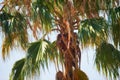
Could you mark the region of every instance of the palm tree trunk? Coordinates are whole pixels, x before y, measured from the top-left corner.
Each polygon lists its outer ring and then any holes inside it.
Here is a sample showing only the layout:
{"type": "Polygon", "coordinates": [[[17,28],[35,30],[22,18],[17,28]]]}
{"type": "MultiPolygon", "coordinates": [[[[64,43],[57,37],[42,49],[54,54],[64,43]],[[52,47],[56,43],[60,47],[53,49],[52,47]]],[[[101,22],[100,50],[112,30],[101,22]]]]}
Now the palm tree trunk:
{"type": "MultiPolygon", "coordinates": [[[[77,35],[74,31],[75,26],[73,26],[77,24],[78,26],[79,22],[79,21],[76,20],[80,19],[78,18],[80,17],[74,17],[74,18],[72,17],[76,15],[73,4],[72,3],[70,0],[67,0],[65,6],[64,4],[64,9],[63,14],[64,12],[63,17],[63,19],[61,20],[63,24],[63,26],[60,26],[61,33],[59,35],[58,33],[57,41],[57,45],[61,55],[64,59],[64,69],[65,67],[64,78],[66,80],[75,80],[74,77],[75,79],[73,72],[75,70],[79,68],[80,68],[80,64],[81,54],[79,46],[79,43],[77,35]],[[75,20],[76,22],[78,22],[78,23],[73,24],[75,20]]],[[[58,80],[64,80],[62,79],[55,79],[58,80]]]]}

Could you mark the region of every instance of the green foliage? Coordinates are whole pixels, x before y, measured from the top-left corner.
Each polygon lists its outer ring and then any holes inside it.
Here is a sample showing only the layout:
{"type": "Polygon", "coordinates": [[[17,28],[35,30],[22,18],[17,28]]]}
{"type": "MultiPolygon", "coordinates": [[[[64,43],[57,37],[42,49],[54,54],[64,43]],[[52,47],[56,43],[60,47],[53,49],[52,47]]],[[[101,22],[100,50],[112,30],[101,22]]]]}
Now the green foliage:
{"type": "Polygon", "coordinates": [[[2,47],[2,52],[4,53],[2,53],[4,60],[6,56],[9,52],[10,48],[13,48],[14,44],[17,42],[18,45],[19,43],[24,50],[26,46],[26,44],[28,41],[28,37],[26,23],[25,19],[23,15],[17,12],[13,15],[10,14],[6,12],[0,14],[0,18],[1,22],[0,20],[1,24],[2,30],[5,35],[5,36],[2,47]]]}
{"type": "Polygon", "coordinates": [[[117,8],[111,8],[109,11],[109,16],[107,17],[110,17],[110,20],[109,20],[111,24],[111,29],[114,43],[117,48],[120,44],[120,35],[119,37],[120,33],[120,7],[115,7],[117,8]]]}
{"type": "Polygon", "coordinates": [[[111,78],[111,79],[115,80],[116,79],[120,76],[119,74],[120,62],[120,51],[119,51],[116,49],[115,49],[113,45],[106,42],[102,42],[104,43],[101,43],[100,47],[99,45],[98,48],[96,50],[96,54],[95,63],[97,67],[98,71],[103,71],[103,72],[106,76],[110,76],[111,78]]]}
{"type": "Polygon", "coordinates": [[[82,21],[81,24],[80,29],[79,27],[78,33],[79,39],[82,44],[83,47],[85,47],[92,44],[93,45],[99,45],[102,40],[107,40],[108,32],[107,34],[108,28],[108,24],[105,22],[107,21],[103,19],[105,18],[101,18],[97,19],[93,18],[94,19],[87,19],[82,21]]]}
{"type": "Polygon", "coordinates": [[[54,61],[55,58],[59,59],[58,58],[58,54],[59,56],[56,45],[56,41],[55,41],[51,43],[50,42],[46,49],[46,52],[49,52],[46,54],[49,54],[49,59],[54,61]]]}
{"type": "Polygon", "coordinates": [[[43,31],[49,31],[51,29],[52,25],[52,21],[53,17],[52,18],[51,10],[53,7],[54,6],[48,3],[45,2],[47,1],[41,0],[37,0],[33,3],[32,4],[32,12],[31,17],[32,17],[34,21],[40,20],[40,23],[43,31]]]}
{"type": "Polygon", "coordinates": [[[41,65],[44,69],[45,65],[43,64],[46,63],[46,67],[48,65],[47,52],[46,54],[45,50],[48,44],[46,44],[48,43],[42,40],[39,40],[39,41],[32,43],[31,44],[28,50],[28,53],[26,59],[27,57],[27,64],[30,70],[27,71],[31,71],[27,73],[33,72],[31,73],[33,74],[37,72],[41,70],[39,70],[41,65]]]}
{"type": "Polygon", "coordinates": [[[3,21],[8,20],[12,18],[13,18],[13,16],[5,12],[4,11],[1,15],[0,13],[0,21],[3,21]]]}
{"type": "Polygon", "coordinates": [[[4,38],[2,46],[2,55],[4,60],[7,55],[9,55],[9,51],[16,45],[20,45],[25,51],[26,49],[26,44],[29,43],[28,40],[28,31],[32,30],[32,32],[34,32],[29,35],[33,34],[34,39],[35,38],[39,40],[37,41],[32,43],[28,46],[27,53],[25,58],[18,61],[14,64],[11,75],[11,80],[22,80],[28,77],[34,76],[35,74],[39,73],[41,67],[44,68],[44,67],[48,67],[48,62],[51,61],[58,65],[58,61],[62,62],[63,58],[60,54],[55,41],[51,43],[49,40],[44,40],[45,35],[40,39],[37,38],[37,31],[41,31],[42,35],[46,33],[47,34],[52,31],[53,27],[62,34],[62,28],[60,27],[63,27],[64,31],[67,31],[67,28],[65,28],[64,18],[69,18],[72,20],[67,19],[72,23],[70,24],[71,30],[71,32],[74,32],[74,30],[78,30],[78,35],[77,33],[80,43],[81,43],[83,48],[88,46],[90,45],[95,46],[97,47],[96,52],[96,57],[95,62],[99,71],[103,71],[107,76],[113,76],[111,77],[116,78],[119,76],[119,72],[120,52],[116,49],[110,44],[106,43],[108,41],[108,37],[109,37],[108,33],[112,34],[113,41],[116,48],[120,46],[120,9],[119,0],[69,0],[74,2],[66,4],[68,0],[4,0],[4,2],[0,4],[4,4],[0,10],[0,25],[1,29],[4,34],[4,38]],[[101,11],[104,16],[100,17],[101,11]],[[107,20],[105,20],[105,16],[107,15],[107,20]],[[107,41],[105,42],[101,44],[102,41],[107,41]],[[70,17],[72,14],[71,19],[70,17]],[[67,9],[72,9],[70,10],[67,9]]]}
{"type": "MultiPolygon", "coordinates": [[[[32,76],[36,74],[40,74],[40,68],[43,68],[43,70],[46,66],[48,69],[48,63],[49,61],[53,61],[54,62],[55,60],[59,61],[59,57],[56,46],[55,42],[52,43],[46,40],[42,40],[42,39],[36,42],[34,42],[29,45],[28,51],[25,59],[20,60],[15,63],[13,68],[12,71],[10,79],[11,79],[11,80],[15,78],[16,79],[20,80],[24,80],[26,76],[26,78],[32,78],[32,76]]],[[[56,61],[55,65],[57,63],[56,61]]]]}
{"type": "Polygon", "coordinates": [[[10,76],[10,80],[24,80],[24,74],[22,74],[23,69],[24,71],[25,58],[24,58],[22,59],[21,59],[17,61],[16,62],[13,67],[12,70],[12,72],[10,76]]]}

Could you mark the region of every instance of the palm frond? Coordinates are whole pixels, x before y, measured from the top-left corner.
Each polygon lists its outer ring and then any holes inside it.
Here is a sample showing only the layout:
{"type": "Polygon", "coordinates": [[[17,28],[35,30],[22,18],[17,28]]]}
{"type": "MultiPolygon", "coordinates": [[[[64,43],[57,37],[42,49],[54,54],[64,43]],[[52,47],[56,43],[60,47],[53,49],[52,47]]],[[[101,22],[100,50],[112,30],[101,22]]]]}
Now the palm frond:
{"type": "Polygon", "coordinates": [[[13,15],[10,14],[5,12],[4,10],[3,13],[0,14],[0,22],[3,21],[8,20],[14,17],[13,16],[13,15]]]}
{"type": "Polygon", "coordinates": [[[22,59],[21,59],[17,61],[16,62],[13,67],[12,70],[10,77],[10,80],[24,80],[24,74],[22,74],[23,68],[24,70],[25,58],[24,58],[22,59]]]}
{"type": "Polygon", "coordinates": [[[49,59],[52,61],[53,60],[56,58],[58,59],[59,56],[57,48],[56,41],[55,41],[51,43],[47,46],[46,51],[47,52],[48,52],[49,59]]]}
{"type": "Polygon", "coordinates": [[[16,43],[19,44],[24,50],[26,48],[26,44],[28,41],[27,27],[25,19],[22,14],[21,14],[17,12],[13,15],[10,14],[6,12],[0,14],[0,19],[2,30],[2,31],[5,35],[4,34],[5,37],[3,42],[2,49],[3,58],[5,58],[5,55],[9,53],[9,50],[13,48],[13,47],[16,43]]]}
{"type": "Polygon", "coordinates": [[[109,20],[111,24],[111,30],[113,38],[114,43],[117,48],[120,44],[120,35],[119,37],[120,33],[120,7],[115,7],[117,8],[111,8],[109,11],[109,20]]]}
{"type": "Polygon", "coordinates": [[[38,41],[30,44],[30,45],[28,49],[28,52],[26,58],[20,60],[15,63],[13,67],[10,79],[13,80],[13,79],[17,80],[15,79],[20,80],[24,80],[26,77],[26,79],[30,78],[34,78],[32,77],[36,74],[40,74],[40,68],[43,67],[43,69],[46,65],[45,64],[46,62],[48,66],[48,61],[46,56],[44,52],[45,52],[45,47],[46,49],[47,42],[43,41],[45,40],[40,40],[38,41]]]}
{"type": "Polygon", "coordinates": [[[119,6],[119,0],[89,0],[91,1],[85,0],[73,0],[74,4],[75,7],[80,14],[80,16],[86,17],[90,19],[91,18],[99,17],[99,11],[101,10],[105,12],[106,13],[107,13],[109,9],[115,7],[119,6]]]}
{"type": "MultiPolygon", "coordinates": [[[[37,20],[40,20],[40,24],[43,31],[48,31],[53,27],[52,24],[52,20],[53,18],[51,12],[50,14],[51,10],[50,10],[52,6],[51,7],[43,0],[37,0],[33,3],[32,4],[32,11],[31,20],[32,18],[35,23],[37,20]]],[[[38,27],[39,27],[39,26],[38,25],[38,27]]]]}
{"type": "Polygon", "coordinates": [[[28,70],[25,71],[25,74],[29,76],[32,76],[36,74],[39,74],[40,70],[40,68],[43,68],[43,70],[46,66],[48,69],[48,61],[50,60],[51,61],[55,61],[55,59],[59,59],[58,56],[57,49],[56,51],[56,47],[55,44],[56,46],[55,42],[52,43],[46,40],[44,40],[40,39],[39,41],[31,43],[28,49],[28,52],[26,58],[26,64],[25,62],[26,66],[25,66],[28,70]]]}
{"type": "Polygon", "coordinates": [[[44,68],[45,67],[44,62],[48,63],[48,62],[47,58],[44,57],[45,53],[44,54],[45,50],[45,47],[46,49],[47,43],[45,41],[41,40],[38,41],[33,43],[31,43],[29,49],[28,47],[28,52],[26,58],[26,62],[27,66],[25,66],[29,68],[28,73],[26,70],[26,74],[31,75],[31,76],[35,74],[35,73],[39,73],[40,69],[40,65],[41,66],[44,68]]]}
{"type": "Polygon", "coordinates": [[[59,51],[57,47],[56,41],[55,41],[51,43],[47,46],[45,53],[46,51],[48,58],[50,62],[54,62],[54,63],[56,67],[56,69],[60,70],[59,69],[59,64],[60,62],[63,66],[63,57],[59,51]]]}
{"type": "MultiPolygon", "coordinates": [[[[53,28],[54,27],[60,31],[60,34],[66,34],[70,33],[67,41],[67,37],[65,37],[67,43],[74,41],[74,38],[78,39],[78,37],[72,37],[72,33],[74,33],[74,30],[78,30],[78,31],[79,41],[81,41],[82,47],[85,47],[89,45],[97,45],[96,54],[96,63],[99,71],[103,70],[103,72],[107,75],[112,76],[115,78],[119,76],[118,70],[119,68],[119,63],[120,59],[119,58],[120,52],[116,49],[110,44],[106,43],[100,43],[108,40],[108,29],[111,30],[115,46],[116,46],[120,45],[120,13],[119,0],[4,0],[2,9],[0,11],[0,24],[2,31],[4,34],[4,39],[2,47],[2,53],[4,60],[8,54],[10,49],[12,49],[16,44],[20,45],[24,50],[26,47],[26,43],[28,43],[28,29],[31,29],[33,32],[33,37],[37,38],[38,40],[37,35],[38,37],[37,31],[41,32],[42,34],[51,32],[53,28]],[[105,19],[100,17],[100,12],[104,12],[102,13],[107,16],[108,20],[108,22],[110,22],[111,27],[109,28],[107,23],[105,19]],[[70,24],[65,24],[68,22],[70,24]],[[81,20],[81,24],[79,24],[80,22],[81,20]]],[[[15,63],[13,68],[12,70],[11,79],[13,79],[14,80],[17,76],[18,80],[23,80],[28,77],[31,77],[36,74],[40,74],[40,68],[48,67],[48,62],[53,60],[55,64],[58,64],[59,60],[61,63],[62,61],[63,56],[60,55],[61,50],[60,52],[57,46],[56,41],[52,42],[52,43],[46,40],[44,40],[44,35],[43,38],[35,42],[31,43],[28,47],[26,58],[20,60],[15,63]]],[[[78,76],[82,76],[81,73],[87,79],[85,80],[89,79],[87,77],[82,71],[78,70],[72,70],[75,75],[78,75],[75,80],[78,80],[78,76]]],[[[76,39],[75,44],[79,44],[76,39]]],[[[63,58],[65,59],[68,57],[66,56],[63,58]]],[[[77,55],[76,59],[79,56],[76,54],[74,55],[77,55]]],[[[74,65],[70,65],[71,67],[74,65]]]]}
{"type": "Polygon", "coordinates": [[[120,63],[120,51],[119,51],[116,49],[115,49],[113,45],[106,42],[102,42],[104,43],[101,43],[100,47],[99,45],[98,48],[96,50],[96,54],[95,63],[98,70],[98,71],[102,71],[105,75],[109,77],[109,75],[112,79],[116,80],[115,79],[119,77],[119,73],[120,63]]]}
{"type": "Polygon", "coordinates": [[[108,26],[106,22],[103,18],[100,18],[96,19],[98,18],[94,18],[92,19],[87,19],[82,21],[78,31],[79,40],[80,40],[83,47],[84,47],[88,45],[99,45],[102,40],[107,40],[107,34],[108,26]]]}
{"type": "Polygon", "coordinates": [[[3,43],[2,46],[2,56],[5,61],[6,56],[10,55],[9,54],[9,51],[13,48],[14,42],[14,38],[16,37],[12,36],[9,36],[5,38],[3,43]]]}

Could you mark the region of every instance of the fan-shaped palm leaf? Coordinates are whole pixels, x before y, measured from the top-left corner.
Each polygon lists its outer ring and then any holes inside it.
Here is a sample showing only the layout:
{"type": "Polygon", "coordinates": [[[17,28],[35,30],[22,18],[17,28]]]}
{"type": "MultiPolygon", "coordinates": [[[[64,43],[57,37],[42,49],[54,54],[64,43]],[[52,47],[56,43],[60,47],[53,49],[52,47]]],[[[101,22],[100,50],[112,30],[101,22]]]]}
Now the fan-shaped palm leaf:
{"type": "MultiPolygon", "coordinates": [[[[24,68],[19,70],[19,73],[24,74],[24,76],[28,77],[26,78],[30,77],[29,78],[34,75],[37,74],[41,73],[40,72],[40,70],[41,66],[44,70],[45,67],[48,67],[48,60],[52,61],[58,61],[59,59],[59,55],[57,51],[56,44],[55,42],[52,43],[46,40],[42,40],[42,39],[36,42],[31,43],[28,49],[28,52],[26,57],[24,61],[25,61],[24,64],[25,65],[21,67],[25,67],[24,68]]],[[[21,79],[21,75],[17,73],[13,73],[15,72],[16,67],[14,67],[13,67],[11,80],[14,76],[18,75],[17,77],[19,78],[20,77],[21,79]]],[[[18,63],[22,61],[20,60],[21,61],[17,61],[15,64],[15,66],[17,65],[20,66],[19,64],[21,63],[18,63]]],[[[56,65],[57,62],[55,62],[56,65]]]]}
{"type": "MultiPolygon", "coordinates": [[[[35,22],[40,20],[40,25],[42,26],[35,26],[37,27],[41,27],[43,31],[49,31],[53,26],[52,25],[52,21],[53,17],[51,13],[51,8],[52,10],[53,6],[52,4],[51,7],[49,3],[48,5],[49,1],[48,2],[47,4],[44,0],[35,0],[37,1],[33,2],[31,8],[32,6],[32,10],[31,19],[35,22]]],[[[33,28],[34,28],[34,27],[33,26],[33,28]]]]}
{"type": "Polygon", "coordinates": [[[49,4],[48,6],[44,1],[39,0],[33,1],[31,5],[28,5],[31,1],[30,2],[26,4],[26,0],[25,1],[16,1],[18,2],[10,1],[4,3],[7,3],[3,5],[6,6],[2,8],[3,12],[1,13],[0,14],[0,18],[2,30],[5,34],[5,39],[3,43],[3,48],[2,52],[3,54],[3,58],[5,58],[7,52],[8,55],[9,50],[14,46],[17,41],[19,43],[16,43],[21,45],[24,50],[25,48],[25,46],[28,41],[28,38],[27,29],[30,28],[32,29],[34,37],[36,37],[36,35],[37,29],[41,29],[42,27],[42,31],[46,32],[50,30],[52,26],[52,22],[53,18],[50,12],[51,12],[49,6],[48,8],[49,4]],[[34,25],[32,27],[31,24],[33,21],[34,25]],[[31,16],[27,15],[28,12],[30,12],[28,13],[32,15],[31,16]],[[24,4],[25,5],[20,4],[23,2],[24,4]],[[25,7],[29,6],[29,9],[29,10],[28,9],[28,8],[25,7]],[[26,8],[28,10],[28,11],[25,11],[26,8]],[[19,11],[20,9],[20,13],[19,11]],[[9,11],[10,10],[12,11],[9,11]]]}
{"type": "Polygon", "coordinates": [[[81,25],[78,31],[79,41],[80,39],[81,43],[84,47],[91,44],[94,45],[95,44],[96,45],[101,44],[99,43],[103,40],[107,40],[107,36],[109,36],[107,34],[108,26],[106,22],[103,18],[100,18],[96,19],[98,18],[94,18],[92,19],[87,19],[82,21],[81,24],[81,25]]]}
{"type": "MultiPolygon", "coordinates": [[[[42,31],[42,34],[51,31],[52,27],[56,27],[60,32],[60,34],[65,35],[67,32],[68,38],[61,37],[66,42],[64,43],[68,43],[68,50],[71,51],[69,47],[69,43],[75,40],[74,46],[79,45],[79,42],[75,39],[78,39],[78,37],[73,37],[74,30],[78,30],[79,41],[81,41],[82,46],[85,47],[90,44],[98,46],[97,53],[103,49],[101,47],[99,48],[100,43],[104,40],[105,41],[107,41],[107,37],[108,28],[111,30],[113,38],[114,43],[117,47],[119,43],[120,45],[120,38],[119,40],[120,30],[119,32],[120,21],[119,0],[4,0],[3,5],[3,6],[0,11],[0,23],[2,30],[5,34],[2,48],[3,54],[3,59],[8,54],[9,50],[13,48],[13,46],[17,43],[21,45],[23,49],[25,48],[27,41],[28,43],[28,38],[27,29],[31,29],[33,32],[34,37],[37,38],[37,31],[40,30],[42,31]],[[98,11],[103,11],[103,14],[107,15],[108,21],[109,22],[110,21],[112,27],[109,28],[107,24],[105,19],[100,17],[100,12],[98,11]],[[81,24],[79,28],[79,25],[79,24],[81,20],[81,24]],[[55,25],[57,26],[52,26],[55,25]]],[[[30,77],[37,73],[39,73],[40,67],[45,68],[43,67],[48,66],[48,60],[54,61],[56,65],[56,61],[61,60],[61,56],[59,56],[59,52],[63,52],[58,50],[57,48],[56,41],[52,43],[48,41],[43,38],[36,42],[30,44],[28,48],[28,50],[26,58],[21,60],[17,62],[13,68],[13,72],[12,77],[13,79],[16,75],[20,80],[21,78],[21,74],[23,74],[26,78],[26,76],[30,76],[30,77]],[[14,67],[16,66],[20,66],[20,68],[18,67],[14,67]]],[[[118,55],[119,51],[115,49],[108,47],[108,44],[106,45],[102,44],[102,46],[106,46],[104,49],[106,49],[105,51],[107,54],[108,49],[114,50],[113,51],[109,56],[103,52],[101,52],[105,54],[105,58],[102,63],[101,59],[104,58],[104,54],[100,55],[101,58],[99,59],[97,54],[96,55],[96,62],[101,63],[98,65],[105,69],[103,69],[106,73],[109,72],[109,75],[114,75],[115,78],[118,74],[118,65],[119,61],[117,56],[112,53],[116,53],[118,55]],[[113,61],[109,59],[111,58],[113,61]],[[115,60],[114,64],[113,63],[115,60]]],[[[67,64],[65,69],[66,69],[71,66],[71,70],[72,70],[74,66],[73,65],[67,66],[67,64]]],[[[77,76],[80,72],[79,70],[73,72],[77,73],[77,76]]],[[[67,56],[64,56],[65,62],[67,59],[67,56]]],[[[66,54],[66,51],[63,51],[64,55],[66,54]]],[[[68,73],[70,71],[64,70],[68,73]]],[[[72,63],[72,58],[67,60],[71,60],[72,63]]],[[[79,54],[75,54],[76,57],[79,54]]]]}
{"type": "Polygon", "coordinates": [[[40,66],[44,67],[43,68],[48,65],[48,61],[47,56],[45,52],[46,46],[49,44],[43,40],[39,40],[39,41],[32,43],[31,42],[29,49],[28,47],[28,51],[26,59],[26,65],[28,66],[26,66],[29,70],[26,71],[27,76],[28,75],[32,75],[31,76],[36,73],[39,73],[40,70],[40,66]],[[46,62],[46,66],[45,64],[46,62]]]}
{"type": "Polygon", "coordinates": [[[116,49],[115,49],[113,45],[105,42],[104,42],[99,46],[98,47],[96,50],[96,54],[95,63],[97,67],[98,71],[103,71],[104,74],[106,74],[106,76],[109,76],[115,80],[118,76],[119,78],[119,74],[120,62],[120,51],[119,51],[116,49]]]}
{"type": "Polygon", "coordinates": [[[5,34],[5,36],[2,47],[3,58],[5,59],[6,53],[8,54],[10,49],[14,48],[13,47],[16,43],[20,45],[21,45],[21,46],[24,50],[26,46],[26,44],[28,41],[28,37],[26,23],[25,19],[22,14],[21,14],[17,12],[13,15],[10,14],[6,12],[0,14],[0,19],[2,30],[5,34]]]}

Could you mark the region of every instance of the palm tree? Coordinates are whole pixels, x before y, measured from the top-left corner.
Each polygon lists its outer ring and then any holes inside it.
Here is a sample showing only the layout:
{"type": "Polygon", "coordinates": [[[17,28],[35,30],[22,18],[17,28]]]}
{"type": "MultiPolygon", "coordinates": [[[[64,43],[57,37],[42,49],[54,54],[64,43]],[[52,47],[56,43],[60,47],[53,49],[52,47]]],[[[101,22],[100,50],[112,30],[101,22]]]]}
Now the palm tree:
{"type": "Polygon", "coordinates": [[[88,80],[88,78],[86,74],[80,69],[81,55],[81,49],[82,49],[90,45],[96,47],[96,54],[95,63],[97,67],[98,71],[102,71],[104,74],[112,79],[116,79],[119,77],[120,57],[120,52],[118,51],[120,43],[120,27],[120,1],[118,0],[5,0],[1,3],[0,3],[2,7],[0,11],[0,21],[1,29],[4,34],[4,40],[2,46],[2,54],[4,61],[7,55],[9,55],[9,51],[13,49],[16,46],[20,47],[27,52],[26,57],[18,61],[14,64],[10,78],[10,80],[23,80],[28,78],[32,78],[35,75],[40,73],[40,68],[49,67],[48,63],[52,61],[54,62],[57,67],[58,68],[59,68],[58,64],[60,63],[64,69],[61,71],[58,69],[56,73],[56,80],[88,80]],[[57,36],[56,40],[52,42],[45,36],[47,36],[52,32],[54,32],[57,36]],[[32,42],[28,39],[32,35],[35,40],[36,41],[32,42]],[[113,45],[109,43],[109,37],[111,37],[112,35],[113,45]],[[103,16],[100,15],[102,14],[103,16]]]}

